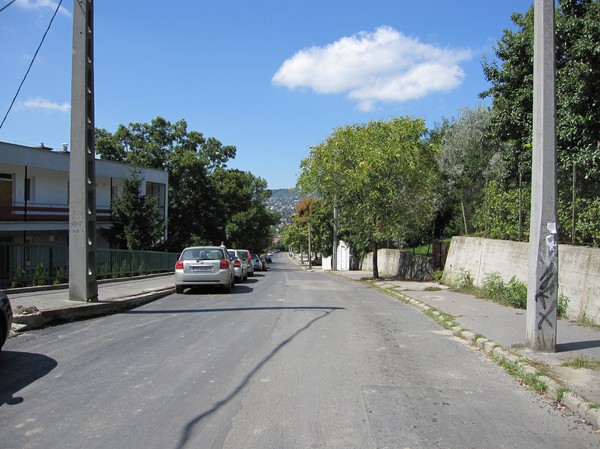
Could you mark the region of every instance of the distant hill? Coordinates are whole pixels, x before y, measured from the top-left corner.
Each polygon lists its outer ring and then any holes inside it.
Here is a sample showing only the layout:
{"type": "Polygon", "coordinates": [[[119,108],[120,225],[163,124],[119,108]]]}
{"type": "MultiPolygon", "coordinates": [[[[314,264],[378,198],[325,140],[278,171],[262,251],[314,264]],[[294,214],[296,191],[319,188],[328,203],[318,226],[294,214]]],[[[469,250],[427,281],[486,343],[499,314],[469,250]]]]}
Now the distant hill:
{"type": "Polygon", "coordinates": [[[282,218],[280,224],[287,224],[291,223],[291,216],[295,211],[295,206],[304,196],[300,194],[299,190],[295,188],[288,189],[271,189],[272,195],[267,201],[267,205],[270,209],[279,213],[282,218]]]}

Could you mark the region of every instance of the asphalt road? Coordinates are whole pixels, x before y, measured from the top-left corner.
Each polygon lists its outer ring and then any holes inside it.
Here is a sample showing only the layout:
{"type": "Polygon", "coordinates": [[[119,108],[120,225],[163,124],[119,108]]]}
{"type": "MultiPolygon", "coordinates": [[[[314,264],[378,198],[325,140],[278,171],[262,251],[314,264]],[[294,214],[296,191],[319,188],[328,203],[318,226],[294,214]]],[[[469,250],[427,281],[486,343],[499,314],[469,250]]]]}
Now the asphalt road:
{"type": "Polygon", "coordinates": [[[524,387],[481,354],[414,309],[362,284],[326,273],[303,271],[282,254],[275,257],[272,271],[258,274],[229,294],[203,290],[170,296],[126,313],[38,330],[10,339],[0,357],[0,447],[53,449],[136,448],[150,449],[217,448],[237,449],[378,448],[574,448],[600,447],[600,437],[588,426],[524,387]]]}

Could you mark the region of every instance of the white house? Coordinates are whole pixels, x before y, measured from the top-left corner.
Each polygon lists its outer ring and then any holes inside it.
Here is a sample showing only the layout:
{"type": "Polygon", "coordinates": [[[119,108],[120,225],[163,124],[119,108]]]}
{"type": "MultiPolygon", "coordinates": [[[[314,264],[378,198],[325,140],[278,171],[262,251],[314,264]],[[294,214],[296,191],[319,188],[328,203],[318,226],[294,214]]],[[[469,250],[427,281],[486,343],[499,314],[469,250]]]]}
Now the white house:
{"type": "MultiPolygon", "coordinates": [[[[42,146],[32,147],[0,142],[0,242],[68,246],[69,224],[69,153],[66,147],[59,150],[55,150],[42,146]]],[[[132,171],[137,171],[142,179],[141,195],[151,194],[156,197],[161,213],[166,221],[168,212],[168,175],[166,171],[136,167],[125,164],[97,159],[95,163],[96,191],[96,212],[97,230],[111,227],[111,210],[112,200],[122,192],[124,179],[131,177],[132,171]]],[[[101,232],[97,232],[97,248],[110,247],[101,232]]]]}

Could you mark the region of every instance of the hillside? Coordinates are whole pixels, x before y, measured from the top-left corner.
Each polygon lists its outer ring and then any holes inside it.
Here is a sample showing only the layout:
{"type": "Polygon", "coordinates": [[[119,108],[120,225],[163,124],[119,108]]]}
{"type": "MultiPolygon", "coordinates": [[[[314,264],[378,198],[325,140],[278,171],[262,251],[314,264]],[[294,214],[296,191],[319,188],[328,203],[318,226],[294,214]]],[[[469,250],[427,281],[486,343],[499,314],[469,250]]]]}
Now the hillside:
{"type": "Polygon", "coordinates": [[[273,189],[271,198],[267,201],[267,205],[270,209],[279,213],[282,218],[280,224],[289,224],[291,221],[291,216],[295,211],[295,205],[304,197],[295,187],[290,189],[273,189]]]}

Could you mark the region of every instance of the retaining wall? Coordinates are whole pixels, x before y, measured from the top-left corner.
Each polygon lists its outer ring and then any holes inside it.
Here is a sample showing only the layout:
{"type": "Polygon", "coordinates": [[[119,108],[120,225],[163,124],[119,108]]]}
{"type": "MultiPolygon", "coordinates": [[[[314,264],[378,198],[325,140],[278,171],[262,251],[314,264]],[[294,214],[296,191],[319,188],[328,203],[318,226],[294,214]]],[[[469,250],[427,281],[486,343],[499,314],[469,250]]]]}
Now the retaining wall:
{"type": "MultiPolygon", "coordinates": [[[[444,278],[449,279],[462,271],[470,272],[476,286],[482,286],[484,278],[490,273],[498,273],[506,283],[514,276],[521,281],[527,283],[528,267],[528,243],[470,237],[453,237],[444,270],[444,278]]],[[[558,251],[559,259],[559,293],[568,298],[567,316],[572,319],[577,319],[583,316],[600,325],[600,249],[566,245],[559,245],[558,251]]]]}
{"type": "MultiPolygon", "coordinates": [[[[380,276],[397,276],[404,279],[408,279],[420,281],[427,281],[433,279],[434,267],[433,258],[415,254],[409,252],[396,249],[379,249],[377,253],[378,259],[378,269],[380,276]]],[[[373,266],[373,253],[368,253],[362,263],[361,270],[372,272],[373,266]]]]}

